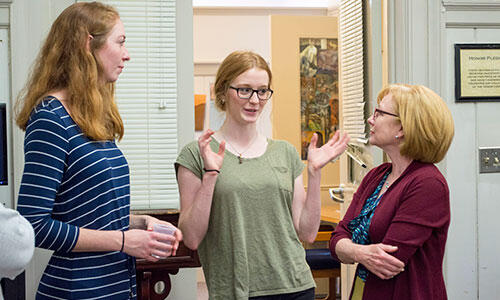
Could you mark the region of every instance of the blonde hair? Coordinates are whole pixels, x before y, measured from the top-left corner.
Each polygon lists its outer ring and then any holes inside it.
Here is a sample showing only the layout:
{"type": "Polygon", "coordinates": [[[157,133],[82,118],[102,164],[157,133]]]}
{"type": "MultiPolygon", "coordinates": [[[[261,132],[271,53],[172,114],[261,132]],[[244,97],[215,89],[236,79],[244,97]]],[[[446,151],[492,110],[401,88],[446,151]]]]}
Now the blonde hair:
{"type": "Polygon", "coordinates": [[[17,99],[16,108],[17,113],[16,122],[21,129],[25,130],[33,109],[51,92],[64,89],[68,92],[65,101],[68,105],[71,112],[71,117],[81,129],[85,135],[94,140],[110,140],[116,138],[121,139],[124,132],[123,123],[114,100],[114,83],[104,83],[98,78],[103,71],[101,64],[94,53],[103,46],[109,34],[119,18],[119,14],[113,7],[96,2],[90,3],[75,3],[64,10],[54,22],[34,64],[29,79],[17,99]],[[89,34],[92,38],[89,43],[89,34]]]}
{"type": "Polygon", "coordinates": [[[386,95],[391,94],[394,105],[394,111],[400,118],[404,134],[404,138],[400,145],[400,154],[419,161],[431,163],[436,163],[442,160],[446,154],[448,150],[454,135],[454,124],[452,116],[446,104],[441,97],[427,87],[420,85],[392,84],[382,89],[378,95],[377,100],[378,104],[386,95]]]}
{"type": "Polygon", "coordinates": [[[217,108],[222,111],[225,111],[226,107],[225,97],[230,85],[233,80],[243,73],[253,68],[258,68],[267,72],[269,79],[268,88],[271,88],[272,73],[266,61],[258,54],[251,51],[234,51],[225,58],[221,64],[217,72],[214,88],[216,98],[215,103],[217,108]]]}

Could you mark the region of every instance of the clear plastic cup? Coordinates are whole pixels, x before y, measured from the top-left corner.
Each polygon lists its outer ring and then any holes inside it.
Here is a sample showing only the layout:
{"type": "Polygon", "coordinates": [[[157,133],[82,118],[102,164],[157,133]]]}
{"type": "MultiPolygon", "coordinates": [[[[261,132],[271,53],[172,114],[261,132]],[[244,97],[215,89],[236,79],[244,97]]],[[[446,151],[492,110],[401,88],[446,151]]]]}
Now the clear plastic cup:
{"type": "MultiPolygon", "coordinates": [[[[169,235],[174,236],[176,229],[174,226],[162,224],[161,224],[158,223],[153,225],[153,231],[156,232],[169,235]]],[[[161,242],[163,242],[169,245],[173,245],[173,241],[169,240],[161,240],[161,242]]],[[[158,258],[162,258],[162,257],[152,254],[153,257],[158,258]]],[[[170,255],[171,251],[167,254],[170,255]]]]}

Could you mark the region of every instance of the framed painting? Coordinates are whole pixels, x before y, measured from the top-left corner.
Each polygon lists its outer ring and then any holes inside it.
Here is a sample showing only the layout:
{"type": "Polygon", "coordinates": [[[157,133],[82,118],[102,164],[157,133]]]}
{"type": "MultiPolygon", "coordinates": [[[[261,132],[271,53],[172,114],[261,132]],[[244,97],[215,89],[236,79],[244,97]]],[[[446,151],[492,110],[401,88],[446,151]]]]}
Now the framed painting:
{"type": "Polygon", "coordinates": [[[335,132],[339,126],[339,107],[338,74],[338,43],[336,38],[300,38],[299,44],[300,74],[300,101],[301,123],[301,156],[303,160],[307,160],[307,151],[312,135],[317,132],[319,138],[317,144],[318,147],[323,145],[335,132]]]}

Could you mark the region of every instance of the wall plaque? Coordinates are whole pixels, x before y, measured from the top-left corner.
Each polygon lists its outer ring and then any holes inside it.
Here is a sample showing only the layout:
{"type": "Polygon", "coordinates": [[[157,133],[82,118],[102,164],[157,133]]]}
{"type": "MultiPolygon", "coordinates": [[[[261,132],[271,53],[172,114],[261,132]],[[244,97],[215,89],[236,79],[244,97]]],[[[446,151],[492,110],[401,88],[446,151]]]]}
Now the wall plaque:
{"type": "Polygon", "coordinates": [[[455,97],[457,102],[465,102],[490,101],[500,102],[500,44],[455,44],[455,97]]]}

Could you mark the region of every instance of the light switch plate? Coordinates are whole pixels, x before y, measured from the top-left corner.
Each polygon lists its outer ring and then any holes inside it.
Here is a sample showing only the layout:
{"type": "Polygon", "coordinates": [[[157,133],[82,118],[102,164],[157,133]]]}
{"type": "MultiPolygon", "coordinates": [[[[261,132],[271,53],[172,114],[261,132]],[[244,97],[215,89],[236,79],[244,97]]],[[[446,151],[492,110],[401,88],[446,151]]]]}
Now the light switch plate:
{"type": "Polygon", "coordinates": [[[480,173],[493,173],[500,172],[500,147],[479,147],[479,159],[480,173]]]}

